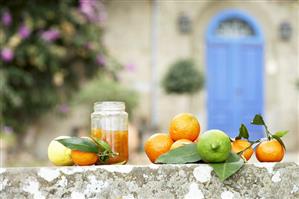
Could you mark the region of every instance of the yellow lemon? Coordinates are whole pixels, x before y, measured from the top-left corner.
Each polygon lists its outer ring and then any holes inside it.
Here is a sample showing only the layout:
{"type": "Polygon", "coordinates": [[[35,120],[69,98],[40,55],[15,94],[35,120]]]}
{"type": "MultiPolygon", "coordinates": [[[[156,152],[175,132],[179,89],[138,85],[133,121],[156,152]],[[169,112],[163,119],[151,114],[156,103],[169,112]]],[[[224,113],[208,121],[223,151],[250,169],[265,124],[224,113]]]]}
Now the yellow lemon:
{"type": "Polygon", "coordinates": [[[69,166],[74,164],[72,159],[71,156],[71,149],[68,148],[63,145],[56,140],[58,139],[69,138],[69,136],[59,136],[51,141],[48,147],[48,157],[49,159],[54,165],[59,166],[69,166]]]}

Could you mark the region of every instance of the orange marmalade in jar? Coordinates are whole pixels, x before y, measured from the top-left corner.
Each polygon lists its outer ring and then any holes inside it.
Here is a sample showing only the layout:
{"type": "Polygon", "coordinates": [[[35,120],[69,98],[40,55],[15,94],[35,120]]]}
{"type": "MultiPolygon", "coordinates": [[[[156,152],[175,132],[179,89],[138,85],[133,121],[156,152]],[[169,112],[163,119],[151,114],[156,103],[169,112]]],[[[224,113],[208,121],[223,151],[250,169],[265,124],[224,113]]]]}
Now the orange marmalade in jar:
{"type": "Polygon", "coordinates": [[[128,160],[128,115],[125,110],[125,105],[123,102],[109,101],[104,102],[96,102],[94,105],[94,111],[91,115],[91,137],[100,139],[106,142],[110,145],[113,152],[117,154],[117,155],[108,159],[107,164],[115,164],[120,163],[125,164],[128,160]]]}

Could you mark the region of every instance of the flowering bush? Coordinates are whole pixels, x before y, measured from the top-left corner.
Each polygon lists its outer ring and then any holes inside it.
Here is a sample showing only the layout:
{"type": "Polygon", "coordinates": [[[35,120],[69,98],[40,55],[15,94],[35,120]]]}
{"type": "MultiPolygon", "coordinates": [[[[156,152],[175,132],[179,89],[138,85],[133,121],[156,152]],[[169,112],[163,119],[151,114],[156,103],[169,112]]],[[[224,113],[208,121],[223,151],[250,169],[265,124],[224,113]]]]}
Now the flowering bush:
{"type": "Polygon", "coordinates": [[[21,132],[23,124],[27,124],[35,119],[50,108],[57,106],[65,111],[64,107],[72,93],[80,86],[80,82],[98,73],[113,73],[118,68],[118,64],[108,56],[106,51],[101,41],[103,29],[106,17],[106,13],[102,2],[93,0],[53,0],[49,1],[45,0],[41,1],[34,0],[28,1],[12,1],[0,0],[0,93],[0,106],[1,110],[0,120],[1,124],[11,126],[21,132]]]}

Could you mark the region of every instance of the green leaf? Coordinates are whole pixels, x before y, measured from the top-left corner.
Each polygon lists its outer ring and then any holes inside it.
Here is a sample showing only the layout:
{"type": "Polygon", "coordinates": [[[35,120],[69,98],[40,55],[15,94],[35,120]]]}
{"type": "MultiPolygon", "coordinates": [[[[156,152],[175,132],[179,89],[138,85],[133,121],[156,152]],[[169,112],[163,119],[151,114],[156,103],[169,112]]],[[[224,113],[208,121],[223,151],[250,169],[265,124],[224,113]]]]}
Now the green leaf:
{"type": "Polygon", "coordinates": [[[217,163],[209,164],[213,169],[216,174],[220,179],[222,181],[226,180],[228,178],[234,174],[244,165],[244,161],[241,157],[234,153],[230,153],[230,154],[227,160],[223,163],[217,163]]]}
{"type": "Polygon", "coordinates": [[[284,144],[280,137],[275,135],[272,135],[272,137],[278,141],[283,147],[285,149],[286,149],[284,144]]]}
{"type": "Polygon", "coordinates": [[[64,145],[64,146],[73,150],[77,150],[85,152],[89,152],[98,153],[99,151],[98,146],[91,140],[87,138],[84,138],[72,137],[70,138],[58,139],[57,141],[64,145]]]}
{"type": "Polygon", "coordinates": [[[172,150],[167,153],[160,156],[155,162],[155,163],[170,164],[176,164],[193,163],[198,161],[202,159],[201,158],[198,153],[197,150],[197,144],[187,144],[183,146],[172,150]]]}
{"type": "Polygon", "coordinates": [[[252,122],[251,123],[251,124],[258,125],[265,125],[265,123],[262,116],[260,114],[256,114],[252,122]]]}
{"type": "Polygon", "coordinates": [[[110,145],[106,142],[98,138],[92,138],[98,145],[100,149],[102,152],[105,151],[111,151],[111,149],[110,145]]]}
{"type": "Polygon", "coordinates": [[[240,139],[243,138],[248,139],[249,137],[249,135],[247,127],[243,124],[242,123],[239,129],[239,134],[236,138],[236,139],[240,139]]]}
{"type": "Polygon", "coordinates": [[[280,138],[287,134],[289,132],[287,131],[279,131],[275,133],[274,136],[276,136],[280,138]]]}

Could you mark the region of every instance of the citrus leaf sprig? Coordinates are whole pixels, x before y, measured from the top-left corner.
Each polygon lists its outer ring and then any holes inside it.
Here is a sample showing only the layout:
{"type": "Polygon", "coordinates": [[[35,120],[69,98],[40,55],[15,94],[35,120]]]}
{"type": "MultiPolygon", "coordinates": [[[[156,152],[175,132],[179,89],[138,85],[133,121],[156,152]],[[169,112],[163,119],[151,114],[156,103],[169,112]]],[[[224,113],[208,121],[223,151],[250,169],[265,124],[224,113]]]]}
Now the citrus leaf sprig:
{"type": "Polygon", "coordinates": [[[110,157],[114,157],[118,155],[118,153],[113,152],[109,144],[106,142],[98,138],[92,138],[93,140],[98,146],[100,150],[100,153],[99,151],[98,156],[101,162],[106,162],[110,157]]]}
{"type": "Polygon", "coordinates": [[[256,125],[260,125],[264,126],[266,133],[267,137],[270,141],[271,138],[271,134],[270,131],[269,131],[267,126],[264,121],[263,117],[259,114],[256,114],[251,123],[251,124],[256,125]]]}
{"type": "Polygon", "coordinates": [[[72,137],[70,138],[65,138],[56,140],[66,147],[72,150],[78,150],[84,152],[98,153],[99,151],[98,146],[91,140],[87,138],[72,137]]]}
{"type": "Polygon", "coordinates": [[[83,152],[87,152],[96,153],[99,158],[100,162],[105,163],[110,157],[114,157],[119,154],[114,152],[113,152],[109,144],[106,142],[102,140],[89,137],[80,138],[78,137],[73,137],[69,138],[59,139],[57,141],[64,145],[66,147],[72,150],[78,150],[83,152]]]}
{"type": "Polygon", "coordinates": [[[275,139],[282,145],[285,150],[285,146],[281,138],[282,137],[288,133],[288,131],[279,131],[273,134],[269,131],[268,127],[264,121],[263,117],[259,114],[256,114],[251,123],[251,124],[255,125],[259,125],[264,126],[266,133],[266,135],[268,140],[275,139]]]}
{"type": "Polygon", "coordinates": [[[261,141],[260,139],[253,141],[249,140],[249,132],[245,124],[242,123],[239,129],[239,134],[236,138],[235,136],[235,140],[241,139],[243,138],[247,140],[250,144],[249,146],[242,150],[237,153],[238,156],[239,154],[242,158],[243,151],[244,152],[252,147],[256,144],[260,142],[261,141]]]}

